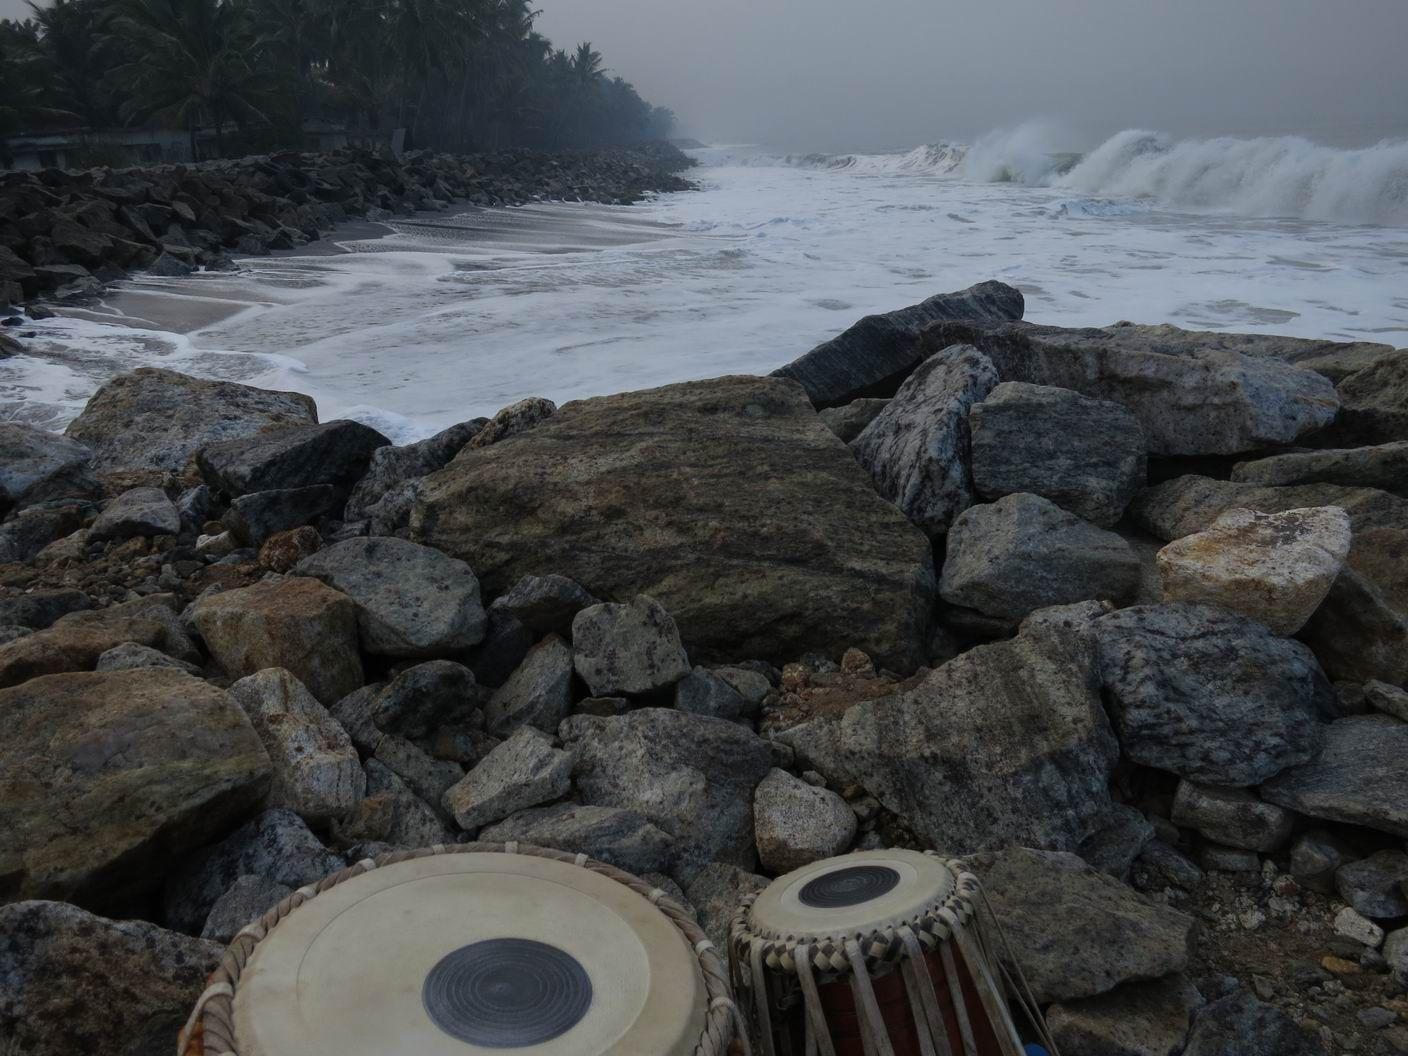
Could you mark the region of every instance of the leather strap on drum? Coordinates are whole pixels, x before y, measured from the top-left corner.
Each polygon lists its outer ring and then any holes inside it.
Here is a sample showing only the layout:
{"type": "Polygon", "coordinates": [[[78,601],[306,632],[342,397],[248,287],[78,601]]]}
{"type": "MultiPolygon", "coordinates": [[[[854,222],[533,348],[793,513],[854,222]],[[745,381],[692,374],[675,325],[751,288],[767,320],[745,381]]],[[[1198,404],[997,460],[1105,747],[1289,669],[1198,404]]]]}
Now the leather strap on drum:
{"type": "Polygon", "coordinates": [[[402,851],[363,860],[312,885],[300,888],[238,933],[225,952],[179,1036],[177,1056],[241,1056],[234,1030],[234,1000],[242,973],[259,942],[292,912],[319,894],[374,869],[416,859],[442,855],[485,853],[509,853],[549,859],[584,868],[621,884],[652,902],[684,936],[698,960],[708,999],[703,1036],[694,1050],[695,1056],[726,1056],[736,1040],[746,1056],[751,1056],[747,1028],[732,996],[727,967],[692,915],[653,886],[624,871],[587,857],[524,844],[468,843],[402,851]]]}
{"type": "Polygon", "coordinates": [[[1052,1056],[1060,1056],[977,878],[958,859],[943,862],[957,879],[953,892],[912,919],[865,934],[840,936],[753,934],[749,914],[758,895],[747,895],[731,921],[729,958],[739,995],[751,1001],[765,1056],[774,1056],[769,980],[795,978],[806,1014],[807,1044],[826,1056],[834,1052],[817,983],[848,978],[854,991],[866,1056],[885,1056],[892,1051],[875,1000],[870,977],[896,970],[901,971],[924,1056],[976,1056],[976,1043],[964,996],[960,991],[958,964],[962,962],[1007,1056],[1023,1056],[1022,1044],[1001,993],[1011,991],[1052,1056]],[[964,1050],[955,1052],[925,956],[936,951],[943,961],[953,1018],[952,1026],[964,1050]],[[989,922],[1001,938],[1004,957],[994,957],[987,934],[989,922]]]}

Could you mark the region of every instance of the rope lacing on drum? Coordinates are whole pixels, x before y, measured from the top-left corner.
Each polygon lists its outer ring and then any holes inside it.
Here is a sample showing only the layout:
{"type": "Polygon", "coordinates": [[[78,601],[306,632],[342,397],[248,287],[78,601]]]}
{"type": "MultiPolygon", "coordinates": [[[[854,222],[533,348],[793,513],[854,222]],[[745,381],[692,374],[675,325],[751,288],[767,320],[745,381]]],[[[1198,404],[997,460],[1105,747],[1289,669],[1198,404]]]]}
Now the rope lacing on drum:
{"type": "Polygon", "coordinates": [[[922,1056],[978,1056],[978,1044],[960,981],[959,961],[967,972],[1005,1056],[1023,1056],[1022,1042],[1001,994],[1012,991],[1052,1056],[1060,1056],[977,877],[967,871],[958,859],[944,863],[955,876],[954,890],[913,917],[863,935],[841,937],[756,934],[751,929],[750,913],[758,895],[745,896],[730,925],[729,969],[739,995],[747,998],[764,1056],[776,1056],[776,1037],[773,1024],[773,987],[794,976],[803,1003],[804,1052],[809,1056],[836,1056],[816,976],[848,979],[854,998],[865,1056],[894,1056],[871,980],[872,975],[898,969],[907,992],[922,1056]],[[962,1044],[961,1054],[954,1051],[927,957],[935,951],[940,958],[953,1011],[953,1029],[962,1044]],[[996,927],[1006,957],[990,957],[983,921],[974,905],[979,899],[996,927]],[[995,978],[990,962],[995,963],[1002,979],[995,978]]]}

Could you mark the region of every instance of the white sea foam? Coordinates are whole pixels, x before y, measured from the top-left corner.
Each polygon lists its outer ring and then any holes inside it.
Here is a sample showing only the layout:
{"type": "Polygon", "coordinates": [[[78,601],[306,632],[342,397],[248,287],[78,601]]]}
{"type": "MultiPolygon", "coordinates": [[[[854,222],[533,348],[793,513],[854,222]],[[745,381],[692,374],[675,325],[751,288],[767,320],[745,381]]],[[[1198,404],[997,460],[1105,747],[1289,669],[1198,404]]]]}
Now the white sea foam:
{"type": "MultiPolygon", "coordinates": [[[[1174,201],[1211,181],[1174,179],[1190,148],[1148,137],[1094,150],[1078,165],[1060,153],[1062,138],[1035,128],[984,138],[953,168],[954,147],[867,157],[844,164],[798,163],[778,154],[736,147],[700,150],[703,193],[671,194],[632,208],[547,204],[398,223],[386,239],[346,244],[354,253],[245,260],[237,273],[131,280],[94,311],[34,323],[23,354],[0,362],[0,415],[61,427],[105,378],[136,366],[152,365],[312,394],[324,419],[343,415],[366,421],[402,443],[534,394],[561,400],[728,373],[765,372],[791,359],[860,318],[994,277],[1022,288],[1031,320],[1082,326],[1129,320],[1408,345],[1408,239],[1401,225],[1356,226],[1274,209],[1275,217],[1238,216],[1210,190],[1185,207],[1174,201]]],[[[1329,170],[1380,171],[1390,153],[1313,150],[1329,170]]],[[[1257,184],[1250,161],[1233,190],[1257,184]]],[[[1241,158],[1241,146],[1217,149],[1241,158]]]]}

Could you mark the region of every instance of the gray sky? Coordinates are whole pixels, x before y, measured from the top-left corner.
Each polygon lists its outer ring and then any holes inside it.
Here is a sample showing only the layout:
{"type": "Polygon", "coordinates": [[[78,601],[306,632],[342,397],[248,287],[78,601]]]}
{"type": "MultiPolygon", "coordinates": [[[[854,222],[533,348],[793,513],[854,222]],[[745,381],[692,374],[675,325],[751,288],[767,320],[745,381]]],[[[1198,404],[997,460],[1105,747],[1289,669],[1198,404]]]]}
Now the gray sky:
{"type": "MultiPolygon", "coordinates": [[[[749,141],[798,150],[868,150],[906,147],[947,138],[970,139],[984,131],[1037,118],[1054,122],[1079,150],[1122,128],[1137,127],[1183,134],[1300,132],[1325,142],[1349,146],[1408,133],[1408,0],[585,0],[540,0],[540,28],[561,47],[590,39],[613,70],[633,81],[646,97],[678,111],[683,132],[716,141],[749,141]]],[[[0,16],[24,12],[23,0],[0,0],[0,16]]]]}
{"type": "Polygon", "coordinates": [[[716,141],[751,141],[800,150],[862,150],[906,147],[947,138],[962,139],[1036,118],[1055,121],[1080,149],[1121,128],[1137,127],[1183,134],[1301,132],[1321,141],[1349,145],[1408,134],[1408,0],[587,0],[539,0],[541,29],[561,46],[588,39],[650,99],[676,108],[684,131],[716,141]]]}

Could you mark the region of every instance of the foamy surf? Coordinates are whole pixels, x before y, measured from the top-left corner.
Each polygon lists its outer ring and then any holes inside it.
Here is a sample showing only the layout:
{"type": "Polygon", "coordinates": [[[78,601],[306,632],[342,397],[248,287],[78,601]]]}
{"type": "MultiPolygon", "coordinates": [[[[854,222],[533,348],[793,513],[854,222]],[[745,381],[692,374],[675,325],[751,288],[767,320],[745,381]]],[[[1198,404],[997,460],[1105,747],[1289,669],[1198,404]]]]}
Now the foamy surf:
{"type": "MultiPolygon", "coordinates": [[[[1177,197],[1180,147],[1151,141],[1076,158],[1060,157],[1061,137],[1029,130],[990,137],[963,153],[963,164],[981,165],[986,178],[924,170],[924,157],[942,169],[956,157],[952,148],[867,157],[844,164],[799,164],[780,155],[734,147],[698,151],[702,193],[672,194],[633,208],[548,204],[391,223],[385,239],[344,238],[342,253],[244,260],[237,272],[121,282],[101,305],[35,325],[22,355],[0,362],[0,414],[61,428],[105,378],[143,364],[306,393],[316,397],[323,419],[351,416],[404,443],[534,394],[563,400],[724,374],[767,372],[870,313],[885,311],[992,277],[1021,287],[1032,319],[1066,325],[1103,325],[1125,317],[1190,327],[1408,344],[1407,248],[1401,226],[1370,226],[1296,217],[1238,216],[1224,208],[1181,209],[1154,196],[1148,182],[1177,197]]],[[[1336,164],[1365,166],[1372,151],[1336,164]]]]}

